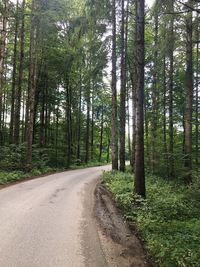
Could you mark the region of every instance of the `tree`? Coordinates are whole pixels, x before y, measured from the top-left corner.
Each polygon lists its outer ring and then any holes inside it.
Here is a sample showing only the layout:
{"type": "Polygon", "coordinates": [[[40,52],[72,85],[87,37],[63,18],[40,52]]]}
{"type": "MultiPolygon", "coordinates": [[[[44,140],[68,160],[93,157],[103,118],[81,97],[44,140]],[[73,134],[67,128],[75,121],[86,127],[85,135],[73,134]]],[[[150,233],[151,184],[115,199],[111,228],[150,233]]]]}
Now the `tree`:
{"type": "Polygon", "coordinates": [[[2,129],[2,106],[3,88],[4,78],[5,60],[5,56],[6,50],[5,52],[6,46],[7,27],[8,15],[8,0],[4,0],[2,10],[3,8],[2,14],[2,18],[0,22],[1,29],[0,36],[0,132],[2,129]]]}
{"type": "Polygon", "coordinates": [[[37,69],[37,57],[36,50],[38,38],[38,19],[35,13],[38,7],[37,4],[38,6],[37,0],[33,0],[32,3],[31,23],[30,36],[29,61],[30,59],[29,68],[29,72],[28,93],[28,98],[27,105],[28,107],[26,117],[27,115],[27,169],[30,169],[32,164],[32,150],[33,140],[34,118],[35,96],[36,89],[37,69]]]}
{"type": "Polygon", "coordinates": [[[120,152],[119,150],[120,158],[120,171],[124,172],[125,170],[125,134],[126,114],[126,104],[125,106],[126,100],[126,65],[125,56],[126,58],[125,51],[125,13],[124,0],[122,0],[121,3],[121,14],[122,12],[121,19],[121,79],[120,98],[120,146],[120,152]]]}
{"type": "Polygon", "coordinates": [[[118,170],[118,139],[117,120],[117,99],[116,80],[117,80],[116,75],[116,1],[114,0],[112,0],[112,86],[111,84],[112,90],[112,169],[114,170],[118,170]]]}
{"type": "MultiPolygon", "coordinates": [[[[184,140],[185,148],[185,166],[187,170],[187,175],[186,173],[185,179],[187,183],[191,183],[192,181],[192,125],[193,103],[193,44],[192,40],[193,34],[193,29],[192,12],[193,11],[189,10],[187,15],[186,16],[186,73],[185,88],[186,86],[185,113],[185,142],[184,140]]],[[[192,5],[192,1],[189,1],[188,6],[192,5]]]]}
{"type": "Polygon", "coordinates": [[[136,34],[137,40],[136,38],[137,44],[137,81],[136,94],[137,98],[136,107],[136,134],[135,157],[135,193],[144,197],[145,197],[146,193],[145,186],[145,181],[144,158],[144,110],[143,112],[144,106],[144,68],[145,64],[144,41],[144,0],[137,0],[137,7],[136,34]]]}

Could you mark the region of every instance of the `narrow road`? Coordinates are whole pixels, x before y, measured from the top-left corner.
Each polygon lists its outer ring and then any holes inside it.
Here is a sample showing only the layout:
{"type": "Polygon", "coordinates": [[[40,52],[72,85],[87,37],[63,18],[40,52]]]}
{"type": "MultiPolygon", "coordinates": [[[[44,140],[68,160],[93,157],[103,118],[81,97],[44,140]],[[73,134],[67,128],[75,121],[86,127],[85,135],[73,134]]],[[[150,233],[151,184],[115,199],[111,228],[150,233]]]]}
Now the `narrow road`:
{"type": "Polygon", "coordinates": [[[55,174],[17,184],[0,190],[0,267],[80,267],[84,266],[93,267],[107,267],[98,234],[95,221],[92,216],[93,202],[93,191],[98,178],[102,171],[110,169],[110,166],[104,167],[97,167],[71,171],[55,174]]]}

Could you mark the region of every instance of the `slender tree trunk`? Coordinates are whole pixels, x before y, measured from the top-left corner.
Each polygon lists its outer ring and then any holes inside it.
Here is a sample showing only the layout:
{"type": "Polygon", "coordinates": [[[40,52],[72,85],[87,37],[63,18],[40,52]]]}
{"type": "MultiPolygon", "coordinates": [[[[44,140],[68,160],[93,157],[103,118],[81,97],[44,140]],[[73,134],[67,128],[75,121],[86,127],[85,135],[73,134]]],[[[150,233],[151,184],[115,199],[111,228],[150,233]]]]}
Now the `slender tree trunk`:
{"type": "Polygon", "coordinates": [[[12,86],[11,105],[11,110],[10,127],[10,131],[9,142],[12,143],[14,142],[14,131],[15,107],[16,93],[17,69],[17,48],[18,36],[19,18],[19,1],[17,0],[16,8],[15,21],[15,34],[14,39],[13,58],[13,63],[12,82],[12,86]]]}
{"type": "MultiPolygon", "coordinates": [[[[186,93],[185,120],[185,166],[187,170],[187,173],[185,177],[185,181],[188,183],[192,183],[192,123],[193,103],[193,57],[192,52],[193,54],[192,47],[193,49],[192,40],[193,33],[192,20],[192,11],[189,11],[186,17],[186,93]]],[[[189,4],[191,4],[191,1],[189,1],[189,4]]]]}
{"type": "MultiPolygon", "coordinates": [[[[170,28],[169,32],[170,36],[169,53],[169,60],[170,64],[169,75],[169,177],[172,178],[174,177],[174,134],[173,109],[173,105],[174,99],[173,101],[174,95],[174,48],[174,15],[171,15],[170,24],[170,28]]],[[[171,0],[170,5],[170,12],[174,13],[174,0],[171,0]]]]}
{"type": "Polygon", "coordinates": [[[122,8],[121,27],[121,79],[120,98],[120,171],[124,172],[125,170],[125,134],[126,114],[126,73],[125,54],[125,15],[124,0],[121,1],[122,5],[121,10],[122,8]]]}
{"type": "MultiPolygon", "coordinates": [[[[7,140],[9,143],[9,138],[7,138],[7,130],[8,113],[8,101],[9,94],[6,87],[3,87],[2,93],[3,91],[2,108],[2,119],[1,117],[2,125],[2,131],[0,133],[1,134],[0,139],[0,144],[3,145],[7,143],[7,140]]],[[[6,85],[7,81],[8,65],[5,60],[5,72],[4,81],[6,85]]]]}
{"type": "Polygon", "coordinates": [[[67,166],[69,167],[71,163],[71,157],[72,159],[71,150],[72,143],[71,128],[71,105],[70,92],[69,81],[69,77],[67,77],[66,82],[66,113],[67,129],[67,160],[67,166]]]}
{"type": "Polygon", "coordinates": [[[154,40],[154,62],[153,75],[152,94],[152,123],[151,121],[152,126],[151,130],[152,140],[151,163],[152,173],[155,174],[156,170],[156,160],[157,162],[156,155],[156,148],[157,128],[157,84],[158,58],[158,1],[156,0],[155,16],[154,17],[155,23],[154,21],[155,26],[154,33],[155,31],[154,40]]]}
{"type": "Polygon", "coordinates": [[[131,140],[130,127],[131,129],[130,122],[130,116],[129,107],[130,109],[129,104],[129,94],[127,90],[127,116],[128,132],[128,148],[130,160],[130,164],[132,167],[132,155],[131,144],[131,140]]]}
{"type": "Polygon", "coordinates": [[[24,27],[25,25],[24,18],[25,0],[23,0],[22,4],[21,13],[21,22],[20,41],[20,54],[19,59],[20,57],[19,70],[19,74],[17,87],[16,98],[15,114],[15,118],[14,123],[15,121],[14,130],[14,143],[18,145],[19,144],[20,128],[20,122],[21,104],[22,85],[23,79],[24,60],[24,42],[25,38],[24,27]]]}
{"type": "Polygon", "coordinates": [[[135,159],[135,184],[134,182],[135,189],[135,193],[145,198],[146,193],[145,186],[145,181],[144,158],[144,110],[143,112],[144,104],[144,68],[145,64],[144,41],[144,20],[145,16],[144,11],[144,0],[137,0],[137,24],[136,22],[137,28],[137,54],[136,52],[137,58],[137,84],[136,93],[137,97],[137,101],[136,132],[136,136],[135,159]]]}
{"type": "Polygon", "coordinates": [[[108,135],[108,139],[107,150],[107,163],[109,163],[110,157],[110,138],[108,135]]]}
{"type": "Polygon", "coordinates": [[[134,170],[135,164],[135,152],[136,136],[136,83],[132,82],[132,117],[133,115],[132,120],[133,125],[132,127],[133,131],[132,136],[132,166],[134,170]]]}
{"type": "Polygon", "coordinates": [[[56,154],[56,167],[58,167],[58,138],[59,134],[58,130],[59,124],[59,102],[56,109],[56,127],[55,140],[55,144],[56,148],[55,146],[56,154]]]}
{"type": "Polygon", "coordinates": [[[104,125],[104,107],[102,104],[102,109],[101,124],[100,136],[100,140],[99,155],[99,162],[103,161],[102,160],[102,155],[103,143],[103,139],[104,125]]]}
{"type": "Polygon", "coordinates": [[[92,110],[91,125],[91,161],[93,161],[94,157],[94,85],[93,83],[92,98],[92,110]]]}
{"type": "MultiPolygon", "coordinates": [[[[199,43],[198,41],[196,48],[196,82],[195,103],[196,101],[195,106],[195,154],[196,160],[195,158],[196,164],[196,169],[198,172],[199,158],[199,43]]],[[[199,40],[199,26],[198,24],[197,33],[197,40],[199,40]]],[[[199,16],[198,17],[199,19],[199,16]]]]}
{"type": "Polygon", "coordinates": [[[0,33],[0,131],[2,131],[2,104],[3,90],[4,74],[5,56],[6,40],[7,30],[8,12],[8,0],[3,0],[2,25],[2,29],[0,33]]]}
{"type": "Polygon", "coordinates": [[[168,156],[167,141],[167,137],[166,120],[166,116],[167,110],[166,106],[167,102],[167,90],[166,73],[166,58],[164,55],[163,64],[163,97],[163,133],[164,151],[164,161],[166,165],[167,178],[168,176],[169,178],[169,167],[168,156]]]}
{"type": "Polygon", "coordinates": [[[28,108],[27,135],[27,169],[31,169],[32,165],[32,151],[33,137],[34,117],[35,100],[36,84],[36,77],[37,73],[36,66],[37,68],[36,50],[37,42],[38,20],[35,14],[36,10],[37,10],[36,5],[36,0],[33,0],[32,5],[31,26],[30,35],[30,39],[29,60],[29,75],[28,96],[28,108]]]}
{"type": "MultiPolygon", "coordinates": [[[[136,45],[137,47],[137,36],[136,32],[137,32],[136,22],[135,21],[134,34],[134,41],[133,58],[132,62],[133,62],[132,64],[130,60],[128,60],[130,75],[132,99],[132,146],[131,165],[132,169],[134,172],[135,164],[135,153],[136,135],[136,91],[137,81],[136,68],[137,68],[136,64],[137,60],[136,56],[137,50],[136,45]]],[[[135,18],[137,15],[137,2],[135,2],[135,8],[134,12],[135,14],[135,18]]]]}
{"type": "Polygon", "coordinates": [[[81,111],[82,105],[81,106],[82,98],[82,75],[80,75],[80,81],[79,96],[79,101],[78,116],[78,125],[77,140],[77,160],[80,160],[80,149],[81,133],[81,113],[82,115],[81,111]]]}
{"type": "Polygon", "coordinates": [[[117,80],[116,73],[116,0],[112,0],[112,86],[111,84],[112,90],[112,170],[118,170],[118,145],[117,118],[117,95],[116,84],[117,80]]]}
{"type": "Polygon", "coordinates": [[[43,76],[44,82],[44,84],[42,89],[41,90],[41,102],[40,119],[40,146],[43,147],[45,146],[45,98],[46,100],[45,94],[47,86],[47,79],[46,75],[43,76]]]}
{"type": "Polygon", "coordinates": [[[87,164],[89,160],[89,149],[90,133],[90,103],[91,105],[90,100],[90,81],[89,83],[89,87],[87,89],[87,114],[86,129],[86,136],[85,151],[86,155],[85,153],[85,163],[87,164]]]}

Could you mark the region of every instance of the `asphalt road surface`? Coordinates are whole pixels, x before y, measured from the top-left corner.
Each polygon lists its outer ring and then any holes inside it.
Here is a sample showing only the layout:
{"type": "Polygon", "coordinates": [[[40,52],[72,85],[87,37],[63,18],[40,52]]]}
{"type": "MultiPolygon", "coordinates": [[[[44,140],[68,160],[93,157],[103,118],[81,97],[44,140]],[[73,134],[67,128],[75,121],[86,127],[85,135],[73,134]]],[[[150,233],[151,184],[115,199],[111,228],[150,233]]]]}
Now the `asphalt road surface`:
{"type": "Polygon", "coordinates": [[[110,169],[110,166],[98,167],[69,171],[31,180],[7,187],[0,190],[0,267],[80,267],[84,266],[93,267],[102,267],[107,266],[101,246],[95,221],[92,215],[93,205],[93,192],[97,181],[102,171],[110,169]]]}

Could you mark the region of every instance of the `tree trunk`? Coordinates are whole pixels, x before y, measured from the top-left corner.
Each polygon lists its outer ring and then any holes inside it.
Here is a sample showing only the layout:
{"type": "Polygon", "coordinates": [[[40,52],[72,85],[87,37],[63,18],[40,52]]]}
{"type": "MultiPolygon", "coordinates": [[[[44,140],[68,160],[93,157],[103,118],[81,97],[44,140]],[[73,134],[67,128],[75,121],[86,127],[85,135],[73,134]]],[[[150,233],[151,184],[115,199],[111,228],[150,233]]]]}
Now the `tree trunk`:
{"type": "MultiPolygon", "coordinates": [[[[195,155],[196,169],[198,172],[199,158],[199,43],[198,41],[196,48],[196,82],[195,103],[195,155]]],[[[197,40],[199,40],[199,26],[198,24],[197,31],[197,40]]],[[[199,15],[198,18],[199,20],[199,15]]]]}
{"type": "Polygon", "coordinates": [[[32,167],[32,152],[33,136],[34,116],[35,101],[36,81],[36,77],[37,73],[36,66],[37,68],[36,47],[37,43],[38,27],[38,23],[37,18],[35,14],[37,9],[36,4],[36,0],[33,0],[32,5],[31,23],[30,38],[29,59],[29,74],[28,95],[28,112],[27,117],[28,115],[27,128],[27,169],[31,169],[32,167]]]}
{"type": "Polygon", "coordinates": [[[67,77],[66,90],[66,111],[67,127],[67,166],[69,167],[71,165],[72,153],[72,144],[71,127],[71,99],[69,83],[69,79],[67,77]]]}
{"type": "Polygon", "coordinates": [[[110,157],[110,137],[108,136],[107,150],[107,163],[109,163],[110,157]]]}
{"type": "Polygon", "coordinates": [[[86,136],[85,151],[85,163],[87,164],[89,160],[89,149],[90,133],[90,103],[91,105],[90,100],[90,81],[89,83],[89,87],[87,89],[87,114],[86,129],[86,136]]]}
{"type": "Polygon", "coordinates": [[[3,90],[4,72],[5,56],[6,40],[7,30],[8,12],[8,0],[3,0],[3,8],[2,25],[2,29],[0,33],[0,131],[2,131],[2,104],[3,90]]]}
{"type": "Polygon", "coordinates": [[[116,73],[116,0],[112,0],[112,85],[111,83],[112,91],[112,170],[118,170],[118,145],[117,118],[117,95],[116,84],[117,80],[116,73]]]}
{"type": "MultiPolygon", "coordinates": [[[[170,36],[169,53],[169,61],[170,65],[169,74],[169,177],[172,178],[174,177],[174,134],[173,115],[173,110],[174,86],[174,80],[173,82],[174,76],[173,78],[174,74],[174,15],[171,15],[170,24],[170,28],[169,32],[170,36]]],[[[174,0],[171,0],[170,5],[170,12],[174,13],[174,0]]]]}
{"type": "Polygon", "coordinates": [[[131,144],[131,140],[130,127],[131,129],[130,122],[130,116],[129,107],[130,109],[129,104],[129,93],[127,89],[127,116],[128,132],[128,148],[130,160],[130,165],[132,165],[132,155],[131,144]]]}
{"type": "Polygon", "coordinates": [[[158,1],[156,0],[155,6],[154,25],[155,23],[154,33],[155,31],[154,40],[154,60],[153,75],[152,94],[152,120],[151,122],[152,126],[151,130],[152,142],[152,146],[151,157],[152,155],[151,161],[151,165],[152,173],[155,174],[156,170],[156,160],[157,162],[156,155],[156,149],[157,121],[157,84],[158,58],[158,1]]]}
{"type": "Polygon", "coordinates": [[[168,156],[167,141],[167,137],[166,120],[166,114],[167,110],[166,106],[167,102],[167,92],[166,75],[166,58],[164,55],[163,64],[163,96],[163,133],[164,151],[164,161],[166,165],[166,169],[167,177],[169,177],[169,167],[168,156]]]}
{"type": "Polygon", "coordinates": [[[19,59],[20,57],[19,70],[19,74],[17,87],[16,96],[15,116],[14,135],[14,143],[18,145],[19,144],[20,128],[20,122],[21,104],[22,85],[23,78],[24,60],[24,42],[25,38],[24,27],[25,25],[24,18],[25,0],[23,0],[22,4],[21,13],[21,22],[20,41],[20,54],[19,59]]]}
{"type": "Polygon", "coordinates": [[[124,172],[125,170],[125,134],[126,114],[126,73],[125,54],[125,15],[124,0],[122,0],[122,6],[121,29],[121,79],[120,98],[120,171],[124,172]]]}
{"type": "Polygon", "coordinates": [[[80,160],[80,149],[81,133],[81,114],[82,116],[81,110],[82,104],[81,106],[82,100],[82,73],[80,76],[80,81],[79,96],[79,100],[78,115],[78,125],[77,140],[77,160],[80,160]]]}
{"type": "Polygon", "coordinates": [[[91,125],[91,161],[93,161],[94,157],[94,85],[93,83],[92,98],[92,110],[91,125]]]}
{"type": "Polygon", "coordinates": [[[102,160],[102,156],[103,142],[103,138],[104,124],[104,107],[102,104],[102,109],[101,124],[100,136],[100,140],[99,155],[99,162],[103,161],[102,160]]]}
{"type": "Polygon", "coordinates": [[[137,112],[136,121],[136,136],[135,157],[135,181],[134,185],[135,189],[135,193],[145,198],[146,193],[145,186],[145,181],[144,158],[144,110],[143,112],[144,104],[144,68],[145,64],[144,41],[144,0],[137,0],[137,20],[136,25],[137,29],[136,33],[137,37],[136,42],[137,40],[137,54],[136,52],[137,60],[137,84],[136,93],[137,99],[136,108],[137,112]]]}
{"type": "MultiPolygon", "coordinates": [[[[185,178],[185,180],[188,184],[192,182],[192,124],[193,102],[193,57],[192,52],[193,54],[192,47],[193,47],[192,42],[193,31],[192,22],[192,11],[189,11],[187,15],[186,16],[186,85],[186,93],[185,120],[185,165],[187,172],[185,178]]],[[[191,4],[191,0],[189,3],[191,4]]]]}
{"type": "Polygon", "coordinates": [[[14,141],[14,126],[15,112],[15,108],[16,92],[16,88],[17,64],[17,48],[18,36],[19,18],[19,1],[17,0],[15,18],[15,31],[13,53],[13,63],[12,82],[11,107],[10,127],[10,132],[9,141],[11,145],[14,141]]]}

